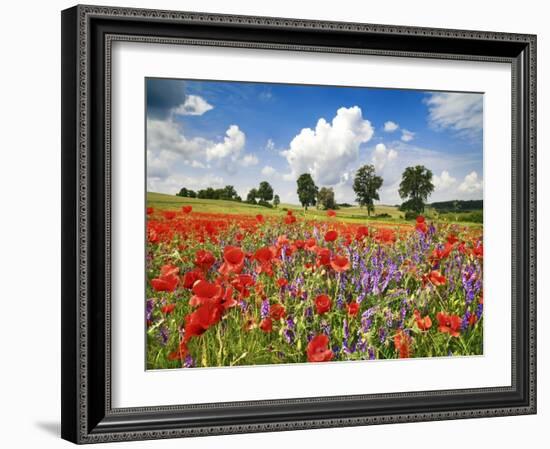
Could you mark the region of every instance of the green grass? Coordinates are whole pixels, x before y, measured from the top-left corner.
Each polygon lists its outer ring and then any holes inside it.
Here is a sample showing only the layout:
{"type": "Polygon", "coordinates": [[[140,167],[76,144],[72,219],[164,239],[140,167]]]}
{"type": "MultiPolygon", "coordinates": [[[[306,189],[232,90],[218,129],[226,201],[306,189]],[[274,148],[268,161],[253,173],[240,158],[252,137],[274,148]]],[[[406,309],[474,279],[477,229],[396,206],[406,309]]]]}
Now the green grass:
{"type": "MultiPolygon", "coordinates": [[[[297,205],[281,203],[277,208],[270,208],[241,202],[180,197],[173,195],[151,192],[147,192],[147,205],[159,209],[177,209],[190,204],[194,211],[209,213],[244,214],[254,215],[259,214],[267,216],[280,216],[285,215],[287,210],[292,210],[297,215],[303,212],[303,208],[297,205]]],[[[341,208],[336,211],[338,220],[353,223],[370,222],[374,223],[401,224],[410,224],[414,222],[402,219],[404,214],[396,206],[376,205],[374,215],[369,218],[366,209],[357,207],[341,208]],[[379,214],[387,214],[391,217],[375,217],[379,214]]],[[[309,208],[305,216],[311,219],[327,219],[326,211],[313,208],[309,208]]],[[[439,221],[439,214],[429,207],[425,214],[427,218],[439,221]]],[[[463,221],[464,217],[460,217],[460,225],[480,226],[480,224],[463,221]]],[[[452,222],[452,214],[441,215],[441,221],[452,222]]]]}

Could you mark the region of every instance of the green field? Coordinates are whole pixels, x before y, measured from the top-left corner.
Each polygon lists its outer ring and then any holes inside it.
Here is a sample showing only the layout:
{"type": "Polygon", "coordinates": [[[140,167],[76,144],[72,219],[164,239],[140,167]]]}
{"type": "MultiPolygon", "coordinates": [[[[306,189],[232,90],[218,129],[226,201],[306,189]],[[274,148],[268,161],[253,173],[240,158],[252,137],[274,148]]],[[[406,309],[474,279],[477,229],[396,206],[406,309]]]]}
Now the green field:
{"type": "MultiPolygon", "coordinates": [[[[296,215],[304,213],[303,208],[297,205],[286,204],[282,203],[276,208],[269,208],[257,205],[253,205],[242,202],[181,197],[167,194],[147,192],[147,206],[159,209],[177,209],[190,204],[194,211],[210,213],[245,214],[253,215],[260,214],[267,216],[281,216],[286,214],[287,210],[292,210],[296,215]]],[[[337,217],[342,221],[357,223],[368,221],[379,223],[412,223],[403,218],[404,213],[398,210],[397,206],[381,205],[376,205],[374,215],[368,216],[366,209],[357,206],[337,209],[337,217]],[[382,217],[376,216],[382,214],[390,215],[382,217]]],[[[465,217],[460,214],[439,214],[431,208],[427,208],[425,216],[436,221],[451,222],[474,226],[481,226],[480,224],[463,221],[465,217]]],[[[309,208],[305,216],[311,219],[326,219],[326,211],[313,208],[309,208]]]]}

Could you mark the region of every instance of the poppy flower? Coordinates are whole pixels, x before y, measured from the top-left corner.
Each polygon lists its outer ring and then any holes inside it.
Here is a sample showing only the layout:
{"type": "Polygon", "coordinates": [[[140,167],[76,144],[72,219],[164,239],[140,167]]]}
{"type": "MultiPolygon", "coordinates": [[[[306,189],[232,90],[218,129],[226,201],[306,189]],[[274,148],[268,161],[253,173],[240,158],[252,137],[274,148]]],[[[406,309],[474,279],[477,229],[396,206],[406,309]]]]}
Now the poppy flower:
{"type": "Polygon", "coordinates": [[[409,358],[411,353],[410,348],[411,338],[405,333],[400,329],[394,336],[394,346],[399,355],[399,358],[409,358]]]}
{"type": "Polygon", "coordinates": [[[350,262],[348,258],[344,256],[337,255],[331,260],[330,264],[333,269],[337,272],[340,273],[345,271],[349,269],[350,267],[350,262]]]}
{"type": "Polygon", "coordinates": [[[187,355],[188,353],[188,349],[186,343],[182,340],[179,345],[178,351],[174,351],[170,353],[167,357],[170,361],[180,360],[184,359],[187,355]]]}
{"type": "Polygon", "coordinates": [[[329,266],[331,261],[330,259],[331,255],[330,250],[327,248],[319,248],[317,251],[317,262],[318,266],[329,266]]]}
{"type": "Polygon", "coordinates": [[[167,315],[171,313],[175,309],[176,305],[174,304],[169,304],[162,307],[161,310],[162,313],[167,315]]]}
{"type": "Polygon", "coordinates": [[[421,317],[420,311],[416,310],[414,312],[414,316],[416,321],[417,327],[422,331],[426,331],[430,329],[432,325],[432,323],[431,319],[428,314],[424,317],[421,317]]]}
{"type": "Polygon", "coordinates": [[[186,272],[183,278],[183,287],[187,289],[191,289],[195,283],[196,282],[200,280],[205,280],[203,271],[197,268],[193,270],[192,271],[186,272]]]}
{"type": "Polygon", "coordinates": [[[286,310],[284,306],[281,304],[277,303],[270,306],[270,315],[272,319],[276,320],[280,320],[280,319],[285,317],[286,315],[286,310]]]}
{"type": "Polygon", "coordinates": [[[288,225],[295,223],[297,220],[295,216],[291,214],[288,214],[285,218],[284,220],[285,224],[290,224],[288,225]]]}
{"type": "Polygon", "coordinates": [[[262,331],[266,333],[270,333],[272,330],[272,319],[269,317],[265,317],[260,323],[259,327],[262,331]]]}
{"type": "Polygon", "coordinates": [[[193,285],[192,291],[193,295],[190,299],[189,304],[192,306],[197,306],[208,302],[212,302],[216,301],[220,299],[223,292],[222,286],[218,284],[210,283],[205,280],[200,280],[193,285]]]}
{"type": "Polygon", "coordinates": [[[255,217],[258,222],[260,223],[264,223],[265,221],[265,219],[263,215],[259,214],[258,213],[255,217]]]}
{"type": "Polygon", "coordinates": [[[226,246],[224,249],[224,262],[219,269],[219,272],[223,275],[227,275],[231,273],[240,274],[244,266],[244,260],[245,256],[243,251],[240,248],[232,246],[226,246]]]}
{"type": "Polygon", "coordinates": [[[319,315],[323,315],[331,309],[331,302],[330,298],[326,295],[324,294],[320,294],[322,295],[317,296],[315,300],[315,304],[316,310],[319,315]]]}
{"type": "Polygon", "coordinates": [[[189,214],[192,210],[192,206],[183,206],[182,208],[182,212],[186,214],[189,214]]]}
{"type": "Polygon", "coordinates": [[[253,286],[255,282],[252,276],[248,274],[240,274],[231,281],[231,285],[239,292],[241,298],[247,298],[250,296],[250,292],[248,288],[249,287],[253,286]]]}
{"type": "Polygon", "coordinates": [[[330,348],[328,347],[329,343],[329,339],[325,334],[320,334],[311,339],[307,347],[307,358],[309,362],[323,362],[333,360],[334,354],[330,348]]]}
{"type": "Polygon", "coordinates": [[[353,317],[357,315],[360,309],[360,304],[356,301],[352,301],[347,305],[347,309],[348,315],[353,317]]]}
{"type": "Polygon", "coordinates": [[[305,241],[303,240],[295,240],[293,244],[298,249],[303,249],[305,245],[305,241]]]}
{"type": "Polygon", "coordinates": [[[442,312],[438,312],[437,317],[438,323],[439,325],[438,330],[443,333],[447,333],[454,337],[458,337],[460,335],[461,321],[460,316],[447,314],[442,312]]]}
{"type": "Polygon", "coordinates": [[[449,234],[446,239],[449,244],[453,245],[458,242],[458,240],[457,236],[453,234],[449,234]]]}
{"type": "Polygon", "coordinates": [[[176,212],[174,211],[163,211],[163,215],[166,220],[171,220],[175,218],[176,216],[176,212]]]}
{"type": "Polygon", "coordinates": [[[416,217],[416,222],[417,224],[424,223],[425,223],[425,217],[424,217],[421,215],[420,215],[416,217]]]}
{"type": "Polygon", "coordinates": [[[218,323],[222,317],[223,308],[220,304],[213,302],[206,302],[199,307],[193,312],[186,316],[184,329],[185,331],[184,341],[189,341],[192,337],[196,337],[200,336],[212,326],[218,323]]]}
{"type": "Polygon", "coordinates": [[[316,241],[314,238],[310,238],[305,241],[305,248],[310,251],[315,251],[316,247],[316,241]]]}
{"type": "Polygon", "coordinates": [[[329,230],[331,231],[326,232],[324,238],[325,241],[328,242],[334,242],[337,238],[338,237],[338,233],[334,230],[329,230]]]}
{"type": "Polygon", "coordinates": [[[210,269],[211,266],[215,263],[215,259],[212,253],[206,250],[201,249],[196,252],[195,256],[195,260],[194,262],[195,266],[206,272],[210,269]]]}
{"type": "Polygon", "coordinates": [[[439,271],[435,270],[434,270],[429,273],[428,278],[431,283],[435,286],[439,286],[447,284],[446,283],[446,277],[442,275],[439,271]]]}
{"type": "Polygon", "coordinates": [[[151,286],[155,291],[160,292],[162,291],[167,292],[173,292],[176,288],[179,282],[179,279],[177,275],[179,269],[170,265],[164,265],[161,269],[160,276],[151,280],[151,286]]]}
{"type": "Polygon", "coordinates": [[[271,248],[267,247],[262,247],[255,252],[254,259],[260,264],[256,267],[256,271],[259,275],[261,273],[265,273],[272,277],[273,273],[272,268],[272,263],[275,258],[275,255],[271,248]]]}
{"type": "Polygon", "coordinates": [[[154,213],[154,208],[152,207],[147,207],[146,211],[147,215],[150,215],[154,213]]]}
{"type": "Polygon", "coordinates": [[[360,226],[357,228],[356,235],[356,240],[359,241],[363,240],[366,236],[367,238],[369,234],[368,229],[366,226],[360,226]]]}
{"type": "Polygon", "coordinates": [[[336,212],[333,210],[329,209],[328,211],[327,209],[327,216],[330,217],[334,217],[336,216],[336,212]]]}
{"type": "Polygon", "coordinates": [[[378,229],[375,236],[375,240],[380,243],[391,244],[391,243],[395,243],[396,239],[396,236],[394,231],[388,228],[382,228],[378,229]]]}
{"type": "Polygon", "coordinates": [[[283,278],[279,278],[278,280],[277,278],[277,283],[280,288],[282,288],[288,285],[288,281],[287,280],[283,278]]]}
{"type": "Polygon", "coordinates": [[[428,229],[426,224],[425,221],[418,222],[418,218],[422,218],[423,220],[423,217],[419,217],[418,216],[417,221],[415,228],[418,231],[424,234],[426,233],[428,229]]]}
{"type": "Polygon", "coordinates": [[[475,257],[482,258],[483,256],[483,244],[479,244],[478,246],[474,247],[473,251],[472,249],[472,253],[475,257]]]}

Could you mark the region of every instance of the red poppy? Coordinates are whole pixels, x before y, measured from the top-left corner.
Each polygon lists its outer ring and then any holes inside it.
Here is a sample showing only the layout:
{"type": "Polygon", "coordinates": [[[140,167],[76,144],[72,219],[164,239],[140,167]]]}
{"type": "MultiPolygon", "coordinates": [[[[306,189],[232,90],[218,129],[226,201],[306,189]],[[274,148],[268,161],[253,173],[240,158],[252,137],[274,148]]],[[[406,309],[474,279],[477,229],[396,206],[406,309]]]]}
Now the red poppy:
{"type": "Polygon", "coordinates": [[[442,275],[439,271],[435,270],[434,270],[429,273],[428,278],[428,279],[433,285],[438,286],[445,285],[447,280],[446,281],[446,277],[442,275]]]}
{"type": "Polygon", "coordinates": [[[417,222],[415,227],[417,231],[418,231],[424,234],[426,233],[428,229],[423,217],[418,217],[417,219],[417,222]],[[422,218],[422,220],[420,223],[418,220],[420,218],[422,218]]]}
{"type": "Polygon", "coordinates": [[[256,273],[265,273],[272,277],[273,274],[272,267],[272,263],[275,258],[275,252],[269,247],[262,247],[255,252],[254,259],[260,264],[256,268],[256,273]]]}
{"type": "Polygon", "coordinates": [[[226,246],[224,249],[224,262],[219,269],[219,272],[223,275],[228,275],[231,273],[240,274],[244,266],[245,253],[239,248],[232,246],[226,246]]]}
{"type": "Polygon", "coordinates": [[[334,217],[336,216],[336,212],[333,210],[329,209],[327,212],[327,216],[330,217],[334,217]]]}
{"type": "Polygon", "coordinates": [[[330,263],[331,267],[337,272],[340,273],[345,271],[349,269],[351,265],[350,266],[350,262],[348,258],[344,256],[336,255],[332,260],[330,263]]]}
{"type": "Polygon", "coordinates": [[[265,317],[260,323],[259,327],[262,331],[266,333],[270,333],[272,330],[272,319],[269,317],[265,317]]]}
{"type": "Polygon", "coordinates": [[[430,257],[431,262],[434,263],[439,261],[449,256],[449,255],[452,251],[454,245],[448,242],[447,242],[444,247],[443,249],[438,248],[434,249],[430,257]]]}
{"type": "Polygon", "coordinates": [[[331,255],[330,250],[327,248],[318,248],[317,253],[317,265],[320,266],[328,266],[330,265],[330,261],[331,255]]]}
{"type": "Polygon", "coordinates": [[[195,260],[194,262],[195,266],[206,272],[210,269],[211,266],[215,263],[215,259],[212,253],[206,250],[201,249],[196,252],[195,256],[195,260]]]}
{"type": "Polygon", "coordinates": [[[476,314],[471,314],[468,319],[468,322],[469,326],[474,326],[476,324],[477,320],[477,318],[476,314]]]}
{"type": "Polygon", "coordinates": [[[414,314],[417,326],[421,331],[426,331],[430,329],[432,325],[432,323],[431,319],[428,314],[424,317],[421,317],[420,311],[416,310],[415,309],[414,314]]]}
{"type": "Polygon", "coordinates": [[[204,280],[204,272],[197,268],[193,270],[186,273],[185,274],[183,278],[183,284],[184,288],[189,289],[191,289],[195,283],[196,282],[200,280],[204,280]]]}
{"type": "Polygon", "coordinates": [[[277,278],[277,283],[280,288],[282,288],[288,285],[288,281],[287,280],[283,278],[279,278],[278,280],[277,278]]]}
{"type": "Polygon", "coordinates": [[[399,358],[409,358],[411,354],[410,348],[411,340],[410,336],[409,336],[400,329],[394,336],[394,346],[399,355],[399,358]]]}
{"type": "Polygon", "coordinates": [[[223,307],[219,304],[215,302],[206,302],[199,307],[185,318],[185,335],[184,339],[187,343],[192,337],[202,335],[206,330],[220,321],[223,311],[223,307]]]}
{"type": "Polygon", "coordinates": [[[319,315],[323,315],[331,309],[331,302],[330,298],[326,295],[324,294],[320,294],[322,295],[317,296],[315,300],[315,304],[316,310],[319,315]]]}
{"type": "Polygon", "coordinates": [[[443,333],[447,333],[454,337],[458,337],[460,334],[461,320],[460,316],[447,314],[442,312],[438,312],[436,317],[439,325],[438,330],[443,333]]]}
{"type": "Polygon", "coordinates": [[[167,358],[171,361],[180,360],[184,359],[187,355],[188,353],[188,349],[186,343],[182,340],[179,345],[179,350],[171,352],[168,356],[167,358]]]}
{"type": "MultiPolygon", "coordinates": [[[[295,216],[290,213],[290,214],[287,215],[284,220],[285,224],[292,224],[296,222],[297,220],[295,216]]],[[[291,212],[290,210],[289,212],[291,212]]]]}
{"type": "Polygon", "coordinates": [[[182,212],[186,214],[189,214],[192,210],[192,206],[183,206],[182,208],[182,212]]]}
{"type": "Polygon", "coordinates": [[[483,256],[483,244],[479,244],[478,246],[474,247],[473,252],[472,250],[473,255],[479,258],[482,258],[483,256]]]}
{"type": "Polygon", "coordinates": [[[280,319],[285,317],[286,315],[286,310],[284,306],[281,304],[277,303],[270,306],[270,315],[272,319],[276,320],[280,320],[280,319]]]}
{"type": "Polygon", "coordinates": [[[354,317],[355,316],[359,313],[360,308],[360,304],[356,301],[351,301],[347,306],[347,311],[349,315],[350,316],[354,317]]]}
{"type": "Polygon", "coordinates": [[[310,251],[315,251],[316,247],[317,248],[316,244],[316,240],[314,238],[310,238],[305,241],[305,248],[310,251]]]}
{"type": "Polygon", "coordinates": [[[231,281],[231,285],[239,292],[241,298],[247,298],[250,296],[250,292],[248,288],[254,285],[254,280],[252,276],[248,274],[241,274],[231,281]]]}
{"type": "Polygon", "coordinates": [[[161,310],[162,313],[167,315],[171,313],[175,309],[176,305],[174,304],[169,304],[162,307],[161,310]]]}
{"type": "Polygon", "coordinates": [[[164,265],[161,269],[160,276],[151,280],[151,287],[156,291],[173,292],[176,288],[179,282],[177,274],[180,269],[171,265],[164,265]]]}
{"type": "Polygon", "coordinates": [[[424,217],[420,215],[416,217],[416,222],[417,224],[424,223],[425,223],[425,217],[424,217]]]}
{"type": "Polygon", "coordinates": [[[303,249],[305,245],[305,241],[303,240],[295,240],[293,244],[298,249],[303,249]]]}
{"type": "Polygon", "coordinates": [[[396,236],[394,231],[390,229],[386,228],[381,228],[379,229],[378,229],[375,236],[375,240],[380,243],[387,243],[385,244],[395,243],[396,239],[396,236]]]}
{"type": "Polygon", "coordinates": [[[369,234],[368,229],[366,226],[360,226],[357,228],[356,235],[356,240],[359,241],[363,240],[366,236],[367,238],[369,234]]]}
{"type": "Polygon", "coordinates": [[[152,207],[147,207],[146,211],[147,215],[150,215],[154,213],[154,208],[152,207]]]}
{"type": "Polygon", "coordinates": [[[193,296],[190,299],[189,304],[192,306],[196,306],[204,304],[208,302],[213,302],[217,301],[222,297],[223,289],[221,285],[209,282],[205,280],[200,280],[195,283],[192,289],[193,296]]]}
{"type": "Polygon", "coordinates": [[[176,217],[176,212],[174,211],[163,211],[163,215],[166,220],[171,220],[176,217]]]}
{"type": "Polygon", "coordinates": [[[334,354],[330,348],[328,347],[329,343],[329,339],[325,334],[321,334],[314,337],[309,343],[307,347],[307,358],[309,362],[323,362],[333,360],[334,354]]]}
{"type": "Polygon", "coordinates": [[[338,233],[334,230],[330,230],[325,234],[324,239],[327,242],[332,242],[336,240],[338,236],[338,233]]]}
{"type": "Polygon", "coordinates": [[[260,223],[264,223],[265,221],[264,216],[260,214],[257,214],[255,218],[256,218],[256,220],[260,223]]]}
{"type": "Polygon", "coordinates": [[[447,237],[447,242],[452,245],[453,245],[458,242],[458,240],[457,236],[451,233],[447,237]]]}

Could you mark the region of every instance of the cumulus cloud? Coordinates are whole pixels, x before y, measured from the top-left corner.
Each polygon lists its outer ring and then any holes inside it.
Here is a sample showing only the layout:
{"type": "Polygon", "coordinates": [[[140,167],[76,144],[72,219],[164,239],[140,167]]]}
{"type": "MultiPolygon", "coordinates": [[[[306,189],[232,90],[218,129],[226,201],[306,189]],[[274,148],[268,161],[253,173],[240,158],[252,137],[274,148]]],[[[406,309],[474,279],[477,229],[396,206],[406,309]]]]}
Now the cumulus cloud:
{"type": "Polygon", "coordinates": [[[148,176],[147,181],[147,191],[171,194],[175,194],[184,186],[193,190],[200,190],[208,187],[219,188],[224,187],[224,181],[222,177],[210,174],[206,174],[202,176],[190,176],[175,174],[164,178],[160,178],[148,176]]]}
{"type": "Polygon", "coordinates": [[[227,130],[223,142],[215,144],[206,148],[206,159],[209,161],[215,159],[220,159],[230,157],[234,160],[236,160],[244,147],[246,139],[245,134],[241,131],[237,125],[231,125],[227,130]]]}
{"type": "Polygon", "coordinates": [[[270,151],[276,150],[275,149],[275,145],[274,141],[270,138],[271,139],[268,139],[265,146],[265,150],[270,151]]]}
{"type": "Polygon", "coordinates": [[[184,102],[178,106],[173,109],[173,113],[180,115],[189,115],[198,116],[202,115],[212,109],[214,107],[201,97],[196,95],[187,95],[184,102]]]}
{"type": "Polygon", "coordinates": [[[384,124],[384,131],[387,132],[392,132],[396,131],[399,127],[400,126],[396,123],[392,121],[386,121],[384,124]]]}
{"type": "Polygon", "coordinates": [[[339,182],[340,174],[346,170],[358,157],[360,145],[368,141],[372,138],[374,131],[370,121],[363,119],[361,110],[357,105],[349,108],[341,107],[337,112],[331,123],[327,122],[324,118],[319,118],[315,129],[307,128],[302,129],[300,133],[293,138],[288,149],[280,153],[286,158],[291,171],[284,177],[295,179],[302,173],[310,173],[318,184],[333,185],[339,182]]]}
{"type": "Polygon", "coordinates": [[[433,175],[433,182],[435,189],[441,191],[446,190],[453,186],[456,182],[456,178],[452,177],[447,170],[443,170],[440,175],[433,175]]]}
{"type": "Polygon", "coordinates": [[[276,174],[276,170],[271,166],[267,165],[262,168],[261,173],[262,175],[270,177],[275,175],[276,174]]]}
{"type": "Polygon", "coordinates": [[[383,170],[387,163],[392,161],[396,159],[399,153],[393,149],[389,149],[382,143],[378,143],[373,152],[371,160],[376,170],[379,171],[383,170]]]}
{"type": "Polygon", "coordinates": [[[472,172],[465,176],[464,180],[458,187],[459,191],[470,194],[482,192],[483,188],[483,180],[478,178],[478,175],[476,171],[472,171],[472,172]]]}
{"type": "Polygon", "coordinates": [[[414,139],[415,133],[406,129],[402,129],[401,141],[408,142],[414,139]]]}
{"type": "Polygon", "coordinates": [[[245,167],[254,166],[252,165],[257,165],[259,161],[257,157],[255,155],[251,154],[247,154],[241,159],[240,160],[240,164],[245,167]]]}
{"type": "Polygon", "coordinates": [[[466,136],[473,136],[481,132],[483,125],[483,95],[470,93],[432,93],[425,101],[428,107],[429,116],[428,114],[429,123],[436,129],[450,129],[456,131],[460,134],[466,136]]]}

